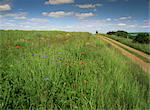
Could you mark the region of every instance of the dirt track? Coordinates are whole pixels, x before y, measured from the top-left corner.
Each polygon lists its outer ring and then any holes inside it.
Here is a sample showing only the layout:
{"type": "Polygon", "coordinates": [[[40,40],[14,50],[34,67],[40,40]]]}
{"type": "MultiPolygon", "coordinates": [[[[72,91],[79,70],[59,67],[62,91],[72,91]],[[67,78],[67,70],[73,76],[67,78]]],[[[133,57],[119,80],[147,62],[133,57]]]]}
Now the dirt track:
{"type": "Polygon", "coordinates": [[[150,60],[150,56],[142,52],[132,48],[123,44],[121,44],[121,43],[106,37],[102,36],[98,36],[98,38],[99,38],[107,43],[111,44],[114,48],[118,49],[124,56],[126,56],[131,59],[137,64],[145,71],[150,73],[150,63],[147,63],[143,61],[143,60],[136,56],[124,49],[122,48],[125,48],[131,51],[144,57],[144,58],[148,58],[146,59],[150,60]]]}
{"type": "Polygon", "coordinates": [[[118,45],[124,48],[126,48],[126,49],[131,51],[147,59],[148,60],[150,60],[150,55],[146,54],[145,53],[135,49],[123,44],[112,39],[107,37],[105,37],[105,38],[118,45]]]}

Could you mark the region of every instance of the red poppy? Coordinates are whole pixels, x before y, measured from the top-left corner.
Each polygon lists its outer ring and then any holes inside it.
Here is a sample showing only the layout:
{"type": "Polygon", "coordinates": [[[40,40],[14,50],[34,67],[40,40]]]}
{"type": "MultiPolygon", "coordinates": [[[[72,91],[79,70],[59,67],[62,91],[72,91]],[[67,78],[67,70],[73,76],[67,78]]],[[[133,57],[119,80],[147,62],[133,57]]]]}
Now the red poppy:
{"type": "Polygon", "coordinates": [[[85,55],[86,53],[85,52],[81,52],[81,55],[85,55]]]}
{"type": "Polygon", "coordinates": [[[22,47],[17,45],[16,48],[18,49],[22,48],[22,47]]]}
{"type": "Polygon", "coordinates": [[[85,62],[80,62],[80,65],[85,65],[85,62]]]}

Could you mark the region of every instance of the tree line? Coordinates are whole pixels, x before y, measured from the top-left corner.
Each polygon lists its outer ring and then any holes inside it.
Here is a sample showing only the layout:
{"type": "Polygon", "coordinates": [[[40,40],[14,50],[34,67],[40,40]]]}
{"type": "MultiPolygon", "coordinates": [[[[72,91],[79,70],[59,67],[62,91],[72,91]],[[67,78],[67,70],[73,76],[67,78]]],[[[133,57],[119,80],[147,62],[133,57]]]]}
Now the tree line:
{"type": "Polygon", "coordinates": [[[144,44],[144,43],[149,44],[150,42],[150,33],[142,32],[144,33],[132,33],[132,34],[125,31],[111,31],[106,33],[109,35],[115,35],[119,37],[128,38],[133,39],[133,42],[136,43],[136,42],[144,44]]]}

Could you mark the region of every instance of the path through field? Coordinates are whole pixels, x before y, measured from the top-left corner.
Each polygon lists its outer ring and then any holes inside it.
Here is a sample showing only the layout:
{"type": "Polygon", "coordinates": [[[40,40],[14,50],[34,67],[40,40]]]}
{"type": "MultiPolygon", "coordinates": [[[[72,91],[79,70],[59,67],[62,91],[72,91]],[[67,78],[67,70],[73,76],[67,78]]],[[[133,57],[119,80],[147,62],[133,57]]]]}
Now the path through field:
{"type": "Polygon", "coordinates": [[[99,38],[107,43],[111,44],[111,45],[117,49],[124,55],[131,59],[137,64],[145,71],[150,73],[150,63],[145,62],[140,58],[127,51],[128,50],[135,53],[149,60],[150,60],[150,55],[148,55],[138,50],[132,48],[121,43],[114,40],[101,35],[99,35],[98,38],[99,38]],[[126,48],[127,50],[125,50],[126,48]]]}

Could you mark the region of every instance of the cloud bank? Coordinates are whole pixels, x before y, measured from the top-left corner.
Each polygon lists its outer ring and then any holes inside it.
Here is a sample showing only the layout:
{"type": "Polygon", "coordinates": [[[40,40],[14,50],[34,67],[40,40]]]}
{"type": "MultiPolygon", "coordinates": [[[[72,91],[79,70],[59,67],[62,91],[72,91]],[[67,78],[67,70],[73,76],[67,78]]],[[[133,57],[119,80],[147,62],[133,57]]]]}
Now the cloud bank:
{"type": "Polygon", "coordinates": [[[95,16],[96,15],[91,12],[87,13],[83,13],[69,12],[61,11],[57,11],[55,12],[43,12],[42,15],[45,16],[49,17],[58,18],[69,16],[76,17],[79,19],[85,19],[86,18],[95,16]]]}
{"type": "Polygon", "coordinates": [[[61,4],[67,4],[74,3],[74,0],[50,0],[44,3],[47,4],[56,5],[61,4]]]}
{"type": "Polygon", "coordinates": [[[91,9],[102,6],[102,4],[84,4],[82,5],[75,5],[78,7],[84,9],[91,9]]]}

